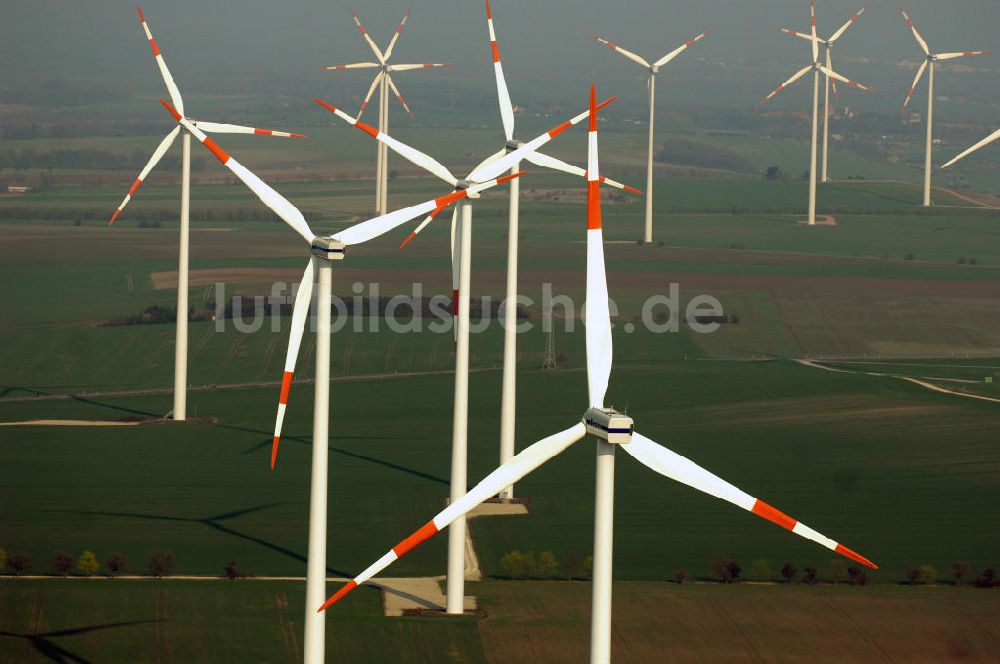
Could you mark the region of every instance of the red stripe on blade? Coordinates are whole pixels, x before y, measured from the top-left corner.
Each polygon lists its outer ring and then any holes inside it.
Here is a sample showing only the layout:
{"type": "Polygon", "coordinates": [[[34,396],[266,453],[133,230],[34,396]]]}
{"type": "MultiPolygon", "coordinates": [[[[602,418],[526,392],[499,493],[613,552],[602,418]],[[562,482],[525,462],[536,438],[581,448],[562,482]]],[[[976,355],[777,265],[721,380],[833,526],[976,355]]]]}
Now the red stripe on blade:
{"type": "Polygon", "coordinates": [[[796,524],[796,520],[790,517],[779,510],[758,499],[752,509],[752,513],[768,520],[788,530],[792,530],[796,524]]]}
{"type": "Polygon", "coordinates": [[[206,137],[203,143],[216,157],[224,166],[229,161],[230,157],[227,152],[220,147],[213,139],[206,137]]]}
{"type": "Polygon", "coordinates": [[[489,0],[486,0],[486,14],[488,19],[492,19],[491,7],[490,6],[489,0]]]}
{"type": "Polygon", "coordinates": [[[417,236],[416,232],[411,232],[404,241],[400,244],[400,249],[404,248],[404,247],[417,236]]]}
{"type": "Polygon", "coordinates": [[[272,135],[272,131],[267,129],[255,128],[253,132],[257,135],[272,135]]]}
{"type": "Polygon", "coordinates": [[[336,107],[318,98],[314,98],[313,100],[325,108],[332,113],[336,112],[336,107]]]}
{"type": "Polygon", "coordinates": [[[121,210],[120,209],[115,211],[108,224],[109,226],[112,225],[121,212],[121,210]]]}
{"type": "Polygon", "coordinates": [[[397,557],[401,557],[411,550],[437,533],[438,529],[432,520],[431,520],[407,538],[398,544],[393,550],[397,557]]]}
{"type": "Polygon", "coordinates": [[[279,448],[280,436],[274,436],[272,444],[271,456],[270,461],[270,469],[273,471],[276,465],[276,460],[279,448]]]}
{"type": "Polygon", "coordinates": [[[550,138],[554,138],[563,132],[573,124],[568,121],[561,124],[548,132],[550,138]]]}
{"type": "Polygon", "coordinates": [[[136,7],[141,22],[145,23],[146,20],[140,6],[138,4],[136,7]]]}
{"type": "Polygon", "coordinates": [[[136,179],[130,188],[128,192],[129,196],[133,195],[138,188],[142,183],[142,179],[136,179]]]}
{"type": "Polygon", "coordinates": [[[377,129],[372,126],[360,121],[356,121],[356,127],[366,133],[367,133],[373,137],[377,137],[379,132],[377,129]]]}
{"type": "Polygon", "coordinates": [[[321,612],[325,610],[330,606],[339,601],[348,594],[358,587],[358,585],[355,581],[351,580],[344,585],[319,608],[316,612],[321,612]]]}
{"type": "Polygon", "coordinates": [[[602,223],[600,201],[600,182],[595,180],[588,181],[588,221],[587,226],[588,230],[596,230],[602,228],[602,223]]]}
{"type": "Polygon", "coordinates": [[[493,60],[494,63],[500,62],[500,57],[497,42],[492,40],[491,44],[493,60]]]}
{"type": "Polygon", "coordinates": [[[183,118],[176,109],[168,102],[161,98],[159,101],[169,112],[175,119],[175,120],[179,121],[183,118]]]}
{"type": "Polygon", "coordinates": [[[151,38],[149,40],[154,56],[158,56],[161,55],[160,50],[159,50],[157,45],[155,39],[151,38]]]}
{"type": "Polygon", "coordinates": [[[294,372],[284,371],[279,399],[279,404],[287,404],[290,390],[292,383],[294,372]]]}
{"type": "Polygon", "coordinates": [[[859,563],[874,569],[879,569],[879,566],[875,564],[863,556],[840,544],[839,543],[835,549],[836,553],[843,555],[859,563]]]}
{"type": "Polygon", "coordinates": [[[455,289],[453,292],[453,298],[452,302],[453,308],[453,316],[457,316],[459,313],[459,290],[455,289]]]}

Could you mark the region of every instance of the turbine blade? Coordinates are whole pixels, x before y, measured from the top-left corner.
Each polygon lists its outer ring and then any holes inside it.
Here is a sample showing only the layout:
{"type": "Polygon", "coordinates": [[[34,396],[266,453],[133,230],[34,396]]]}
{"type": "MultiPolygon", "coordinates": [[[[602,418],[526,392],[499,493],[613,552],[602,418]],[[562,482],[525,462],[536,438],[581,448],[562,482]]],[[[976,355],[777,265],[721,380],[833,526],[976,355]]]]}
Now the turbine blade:
{"type": "Polygon", "coordinates": [[[990,53],[990,51],[965,51],[967,52],[944,53],[935,55],[935,59],[941,61],[980,55],[985,55],[990,53]]]}
{"type": "Polygon", "coordinates": [[[587,198],[587,251],[585,308],[586,350],[589,403],[592,408],[603,408],[611,370],[613,353],[610,316],[603,243],[600,191],[598,145],[598,129],[595,86],[591,85],[588,141],[587,198]]]}
{"type": "Polygon", "coordinates": [[[137,9],[142,27],[148,40],[173,105],[182,116],[184,113],[184,107],[182,98],[178,88],[152,35],[148,24],[140,7],[137,5],[137,9]]]}
{"type": "Polygon", "coordinates": [[[296,292],[294,303],[285,363],[278,405],[271,452],[270,467],[274,471],[280,442],[281,432],[298,355],[311,302],[315,270],[314,260],[310,257],[296,292]]]}
{"type": "Polygon", "coordinates": [[[630,442],[620,447],[638,461],[655,472],[707,494],[733,504],[848,558],[873,569],[878,569],[877,565],[863,556],[786,515],[763,501],[755,498],[684,457],[635,432],[630,442]]]}
{"type": "MultiPolygon", "coordinates": [[[[497,177],[509,170],[517,163],[525,159],[527,155],[533,152],[569,128],[587,118],[590,114],[590,109],[580,114],[544,133],[501,158],[485,166],[477,168],[466,178],[471,182],[484,182],[497,177]]],[[[613,97],[595,106],[599,110],[612,102],[618,97],[613,97]]]]}
{"type": "Polygon", "coordinates": [[[403,30],[406,23],[410,16],[410,10],[407,10],[402,18],[400,23],[392,37],[384,55],[384,60],[388,61],[391,57],[394,46],[403,30]]]}
{"type": "Polygon", "coordinates": [[[813,60],[814,64],[819,62],[819,48],[817,30],[815,11],[815,0],[810,0],[811,41],[811,45],[813,60]]]}
{"type": "Polygon", "coordinates": [[[395,84],[390,75],[386,75],[386,79],[391,89],[404,109],[412,119],[413,115],[411,111],[395,84]]]}
{"type": "Polygon", "coordinates": [[[192,124],[207,133],[251,134],[256,135],[303,139],[307,137],[301,134],[275,130],[250,127],[232,124],[210,122],[204,121],[192,121],[192,124]]]}
{"type": "MultiPolygon", "coordinates": [[[[492,163],[501,158],[507,154],[507,149],[503,149],[488,157],[479,164],[472,170],[477,170],[482,168],[492,163]]],[[[526,160],[530,161],[531,160],[526,157],[526,160]]]]}
{"type": "Polygon", "coordinates": [[[188,131],[255,194],[264,204],[309,243],[315,237],[301,213],[294,205],[250,171],[230,155],[213,140],[184,117],[170,104],[161,99],[161,102],[181,125],[188,131]]]}
{"type": "MultiPolygon", "coordinates": [[[[586,178],[588,172],[584,169],[536,151],[525,156],[525,160],[536,165],[554,170],[560,171],[586,178]]],[[[637,189],[621,183],[601,175],[599,179],[601,183],[618,189],[624,190],[637,195],[643,195],[643,192],[637,189]]]]}
{"type": "Polygon", "coordinates": [[[998,130],[958,155],[954,158],[942,166],[942,168],[947,168],[970,154],[995,141],[1000,138],[1000,130],[998,130]]]}
{"type": "Polygon", "coordinates": [[[387,67],[388,71],[393,72],[405,71],[417,69],[440,68],[451,66],[450,64],[444,63],[424,63],[420,64],[407,64],[391,65],[387,67]]]}
{"type": "MultiPolygon", "coordinates": [[[[810,34],[797,31],[785,28],[781,28],[780,31],[787,35],[795,37],[808,41],[812,41],[812,37],[810,34]]],[[[826,44],[827,42],[821,38],[817,37],[817,40],[819,43],[826,44]]]]}
{"type": "Polygon", "coordinates": [[[447,168],[436,160],[422,152],[403,143],[380,131],[376,128],[349,116],[338,108],[320,99],[313,100],[344,121],[383,143],[398,154],[419,167],[423,168],[452,186],[457,186],[458,180],[447,168]]]}
{"type": "Polygon", "coordinates": [[[139,187],[145,180],[150,172],[158,163],[173,143],[180,131],[180,125],[176,125],[164,138],[155,150],[147,163],[140,172],[137,178],[130,188],[124,199],[112,216],[109,222],[109,226],[113,223],[123,210],[139,187]]]}
{"type": "Polygon", "coordinates": [[[363,100],[358,113],[355,119],[356,121],[360,119],[366,109],[375,90],[385,74],[384,72],[380,71],[373,80],[363,100]]]}
{"type": "Polygon", "coordinates": [[[384,65],[386,58],[371,38],[367,31],[362,25],[356,12],[352,9],[351,15],[362,35],[372,50],[379,62],[384,65]]]}
{"type": "Polygon", "coordinates": [[[377,561],[352,580],[346,583],[317,610],[322,611],[339,601],[353,590],[379,573],[408,552],[442,530],[458,518],[466,514],[479,504],[500,492],[504,488],[515,483],[581,439],[586,435],[586,428],[581,422],[571,428],[544,439],[530,446],[491,473],[460,499],[452,503],[435,517],[391,549],[377,561]]]}
{"type": "Polygon", "coordinates": [[[513,108],[503,71],[502,65],[497,43],[489,0],[486,0],[486,11],[489,37],[491,44],[495,75],[501,118],[506,140],[509,141],[513,138],[515,122],[513,108]]]}
{"type": "Polygon", "coordinates": [[[517,173],[503,177],[465,189],[460,189],[453,192],[422,203],[397,210],[387,214],[364,221],[348,228],[333,235],[332,238],[348,245],[355,245],[372,240],[405,223],[439,208],[444,208],[459,200],[465,199],[471,194],[475,194],[521,175],[517,173]]]}
{"type": "Polygon", "coordinates": [[[913,21],[903,7],[900,6],[899,8],[905,20],[918,44],[926,55],[932,55],[927,44],[916,28],[913,21]]]}
{"type": "Polygon", "coordinates": [[[644,59],[636,54],[622,48],[616,44],[608,40],[602,38],[596,35],[590,35],[593,39],[609,47],[613,51],[620,54],[629,59],[649,69],[650,64],[644,59]]]}
{"type": "Polygon", "coordinates": [[[867,7],[863,7],[849,18],[847,22],[840,27],[827,41],[831,44],[835,43],[860,17],[860,16],[866,12],[867,7]]]}
{"type": "Polygon", "coordinates": [[[862,90],[871,92],[869,88],[859,83],[847,78],[840,74],[824,66],[820,66],[820,71],[825,75],[829,77],[833,80],[836,80],[862,90]]]}
{"type": "Polygon", "coordinates": [[[711,31],[705,31],[692,39],[684,43],[683,45],[672,51],[653,64],[653,67],[660,67],[666,65],[674,59],[681,53],[696,43],[709,35],[711,31]]]}
{"type": "Polygon", "coordinates": [[[357,63],[329,66],[325,67],[326,70],[343,70],[352,69],[373,68],[381,66],[377,63],[367,62],[360,62],[362,63],[357,63]]]}
{"type": "Polygon", "coordinates": [[[766,96],[762,103],[768,101],[785,89],[797,81],[814,68],[813,64],[808,66],[804,67],[766,96]]]}
{"type": "Polygon", "coordinates": [[[903,104],[901,112],[905,113],[907,107],[910,102],[921,79],[928,66],[929,60],[924,60],[919,67],[910,89],[909,90],[903,104]]]}

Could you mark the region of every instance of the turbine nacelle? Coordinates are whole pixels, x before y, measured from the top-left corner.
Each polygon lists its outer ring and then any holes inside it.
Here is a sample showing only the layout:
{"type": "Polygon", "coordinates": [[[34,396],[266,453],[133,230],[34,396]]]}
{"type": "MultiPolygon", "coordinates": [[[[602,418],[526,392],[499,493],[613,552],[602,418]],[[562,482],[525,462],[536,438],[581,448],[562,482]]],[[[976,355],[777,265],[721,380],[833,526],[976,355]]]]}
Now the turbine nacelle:
{"type": "Polygon", "coordinates": [[[590,408],[585,413],[582,419],[588,433],[611,444],[627,444],[631,441],[634,428],[634,423],[632,418],[617,411],[613,408],[590,408]]]}
{"type": "Polygon", "coordinates": [[[317,237],[312,240],[310,249],[313,255],[323,259],[331,261],[336,260],[343,260],[345,257],[346,244],[329,237],[317,237]]]}
{"type": "Polygon", "coordinates": [[[480,192],[472,187],[480,183],[465,179],[461,179],[456,182],[455,187],[456,192],[464,190],[467,192],[466,197],[471,200],[474,199],[478,199],[482,196],[480,192]]]}

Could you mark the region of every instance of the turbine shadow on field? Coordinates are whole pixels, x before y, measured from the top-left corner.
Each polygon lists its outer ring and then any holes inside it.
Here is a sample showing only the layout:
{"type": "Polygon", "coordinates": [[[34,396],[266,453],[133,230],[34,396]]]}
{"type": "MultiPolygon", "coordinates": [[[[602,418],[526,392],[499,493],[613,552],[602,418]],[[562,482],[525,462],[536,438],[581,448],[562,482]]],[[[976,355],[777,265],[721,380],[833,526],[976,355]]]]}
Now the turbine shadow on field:
{"type": "MultiPolygon", "coordinates": [[[[350,458],[374,464],[446,486],[450,486],[450,480],[422,471],[368,455],[362,454],[333,446],[329,446],[328,451],[350,458]]],[[[269,436],[241,452],[243,456],[251,455],[263,449],[270,449],[272,440],[270,432],[241,427],[218,425],[222,428],[260,434],[265,434],[269,436]]],[[[422,437],[388,436],[331,436],[331,438],[343,440],[386,441],[416,440],[427,441],[422,437]]],[[[302,445],[311,446],[311,439],[299,436],[283,435],[281,439],[283,443],[293,442],[302,445]]]]}
{"type": "Polygon", "coordinates": [[[162,416],[162,413],[155,413],[151,412],[108,403],[86,398],[72,393],[69,398],[74,401],[89,405],[98,406],[135,415],[140,415],[158,418],[162,416]]]}
{"type": "MultiPolygon", "coordinates": [[[[227,526],[218,522],[224,521],[275,507],[285,503],[276,502],[223,513],[203,518],[197,518],[129,512],[114,512],[79,510],[47,510],[54,512],[93,516],[103,516],[138,519],[156,521],[167,521],[185,523],[200,524],[218,532],[246,541],[250,542],[305,564],[308,560],[304,555],[283,546],[227,526]]],[[[347,577],[349,573],[327,566],[328,572],[334,575],[347,577]]]]}
{"type": "Polygon", "coordinates": [[[90,661],[53,643],[51,639],[61,637],[73,636],[97,631],[151,623],[162,622],[159,618],[146,620],[101,624],[82,627],[51,631],[38,634],[28,634],[4,631],[0,631],[0,638],[4,637],[17,638],[27,640],[35,650],[50,661],[62,664],[90,664],[90,661]]]}

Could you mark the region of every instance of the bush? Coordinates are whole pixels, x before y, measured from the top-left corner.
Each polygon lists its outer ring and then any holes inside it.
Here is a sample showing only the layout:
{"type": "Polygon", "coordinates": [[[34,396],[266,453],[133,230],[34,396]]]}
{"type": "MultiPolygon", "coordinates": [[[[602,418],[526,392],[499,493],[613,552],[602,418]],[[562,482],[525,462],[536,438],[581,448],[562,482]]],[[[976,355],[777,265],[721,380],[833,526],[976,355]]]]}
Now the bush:
{"type": "Polygon", "coordinates": [[[790,563],[786,563],[781,569],[781,574],[784,579],[786,583],[792,581],[797,574],[798,570],[794,565],[790,563]]]}
{"type": "Polygon", "coordinates": [[[6,569],[18,577],[31,569],[31,561],[29,556],[22,552],[13,552],[7,556],[6,565],[6,569]]]}
{"type": "Polygon", "coordinates": [[[688,578],[688,573],[681,569],[677,569],[679,570],[674,570],[674,582],[681,586],[688,578]]]}
{"type": "Polygon", "coordinates": [[[974,583],[974,586],[978,588],[992,588],[998,585],[996,577],[996,573],[994,568],[986,568],[974,583]]]}
{"type": "Polygon", "coordinates": [[[911,566],[904,571],[904,578],[907,583],[911,585],[915,584],[920,578],[920,572],[919,568],[915,566],[911,566]]]}
{"type": "Polygon", "coordinates": [[[847,567],[848,581],[849,585],[862,586],[867,586],[869,579],[866,571],[860,567],[856,566],[847,567]]]}
{"type": "Polygon", "coordinates": [[[56,574],[64,577],[68,575],[72,567],[74,560],[72,555],[63,551],[56,551],[52,557],[52,564],[53,570],[56,574]]]}
{"type": "Polygon", "coordinates": [[[76,564],[78,570],[84,574],[90,576],[98,572],[100,568],[100,564],[95,554],[91,551],[85,549],[81,554],[76,564]]]}
{"type": "Polygon", "coordinates": [[[768,563],[764,560],[756,560],[752,562],[751,571],[751,576],[757,581],[769,581],[771,577],[771,572],[768,563]]]}
{"type": "Polygon", "coordinates": [[[551,578],[557,574],[559,570],[559,565],[556,557],[554,553],[550,551],[544,551],[539,554],[536,569],[539,576],[547,579],[551,578]]]}
{"type": "Polygon", "coordinates": [[[712,563],[712,576],[724,584],[729,584],[738,581],[741,569],[738,563],[728,556],[720,555],[715,558],[712,563]]]}
{"type": "Polygon", "coordinates": [[[562,570],[567,579],[571,579],[579,577],[582,572],[582,561],[578,553],[574,551],[568,551],[563,556],[561,563],[562,570]]]}
{"type": "Polygon", "coordinates": [[[951,564],[951,572],[956,580],[956,585],[961,585],[963,581],[968,575],[970,570],[968,563],[957,561],[951,564]]]}
{"type": "Polygon", "coordinates": [[[230,561],[224,568],[224,574],[227,579],[232,580],[242,579],[247,577],[247,574],[239,570],[235,561],[230,561]]]}
{"type": "Polygon", "coordinates": [[[528,566],[527,557],[523,553],[518,550],[513,550],[502,557],[500,563],[502,568],[507,572],[508,576],[515,579],[520,578],[526,578],[530,570],[528,566]]]}
{"type": "Polygon", "coordinates": [[[915,259],[915,257],[913,253],[909,253],[905,254],[904,259],[905,260],[911,261],[915,259]]]}
{"type": "Polygon", "coordinates": [[[175,556],[173,552],[153,549],[150,553],[147,569],[150,575],[158,578],[170,575],[174,570],[176,562],[175,556]]]}
{"type": "Polygon", "coordinates": [[[829,579],[835,584],[843,581],[847,573],[847,569],[846,564],[841,560],[837,559],[830,562],[827,572],[829,579]]]}
{"type": "Polygon", "coordinates": [[[7,553],[4,549],[0,548],[0,571],[6,570],[7,557],[7,553]]]}
{"type": "Polygon", "coordinates": [[[582,566],[584,574],[587,578],[591,578],[593,573],[593,555],[588,555],[583,559],[582,566]]]}
{"type": "Polygon", "coordinates": [[[126,560],[123,555],[119,553],[113,553],[108,555],[104,562],[104,564],[108,571],[110,576],[114,576],[118,574],[124,574],[127,570],[126,560]]]}
{"type": "Polygon", "coordinates": [[[814,585],[819,583],[818,572],[817,568],[813,567],[805,567],[803,576],[802,583],[809,585],[814,585]]]}
{"type": "Polygon", "coordinates": [[[918,567],[919,577],[920,582],[924,584],[933,584],[936,582],[938,575],[938,570],[933,566],[929,564],[925,564],[918,567]]]}

